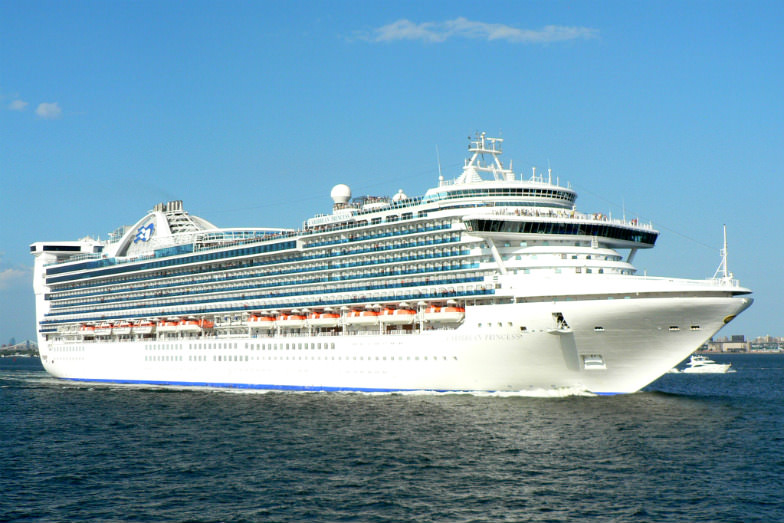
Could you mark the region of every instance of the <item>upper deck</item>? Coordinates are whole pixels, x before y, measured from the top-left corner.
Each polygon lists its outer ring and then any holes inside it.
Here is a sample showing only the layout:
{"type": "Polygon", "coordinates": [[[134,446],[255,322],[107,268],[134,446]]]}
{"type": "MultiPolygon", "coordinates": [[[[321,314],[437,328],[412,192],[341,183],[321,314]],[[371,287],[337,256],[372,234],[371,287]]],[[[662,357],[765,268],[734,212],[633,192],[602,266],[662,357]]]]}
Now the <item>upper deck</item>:
{"type": "MultiPolygon", "coordinates": [[[[393,196],[363,196],[352,199],[350,187],[341,184],[332,189],[333,213],[328,215],[318,215],[306,221],[300,229],[266,228],[220,228],[203,219],[185,212],[181,200],[158,204],[134,225],[119,228],[104,242],[90,240],[83,249],[69,246],[69,250],[47,259],[45,264],[63,267],[48,269],[47,273],[97,268],[174,256],[223,250],[230,254],[237,246],[261,246],[259,252],[305,247],[315,243],[310,238],[327,236],[359,228],[428,221],[445,214],[466,221],[466,229],[477,233],[509,232],[531,234],[597,236],[608,240],[622,239],[620,246],[652,247],[658,234],[650,224],[609,218],[601,214],[582,214],[575,209],[576,193],[570,186],[563,186],[548,173],[546,177],[535,172],[527,179],[517,175],[501,161],[503,139],[489,137],[482,133],[475,136],[469,147],[470,155],[457,178],[448,181],[439,174],[438,186],[430,189],[421,197],[409,197],[401,190],[393,196]],[[538,220],[550,226],[530,225],[538,220]]],[[[44,251],[35,247],[44,243],[39,242],[30,247],[36,255],[44,251]]]]}

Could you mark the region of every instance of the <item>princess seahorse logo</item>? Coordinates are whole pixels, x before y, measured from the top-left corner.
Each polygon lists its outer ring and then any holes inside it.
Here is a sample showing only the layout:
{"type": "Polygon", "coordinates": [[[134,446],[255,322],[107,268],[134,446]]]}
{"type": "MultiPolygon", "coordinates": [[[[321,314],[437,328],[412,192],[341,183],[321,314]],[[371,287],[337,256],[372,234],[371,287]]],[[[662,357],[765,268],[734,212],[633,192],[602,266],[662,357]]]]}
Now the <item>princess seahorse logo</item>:
{"type": "Polygon", "coordinates": [[[138,241],[146,242],[149,240],[154,230],[154,223],[150,222],[148,225],[140,227],[137,231],[136,238],[135,236],[134,243],[140,242],[138,241]]]}

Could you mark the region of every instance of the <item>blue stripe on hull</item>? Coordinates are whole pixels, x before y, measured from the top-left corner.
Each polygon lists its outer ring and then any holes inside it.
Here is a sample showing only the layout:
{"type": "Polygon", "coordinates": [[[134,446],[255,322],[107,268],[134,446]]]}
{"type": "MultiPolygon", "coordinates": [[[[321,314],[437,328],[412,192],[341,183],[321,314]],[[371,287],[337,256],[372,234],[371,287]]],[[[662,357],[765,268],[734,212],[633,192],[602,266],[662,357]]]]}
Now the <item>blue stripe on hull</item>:
{"type": "MultiPolygon", "coordinates": [[[[102,383],[167,386],[226,388],[259,390],[280,391],[334,392],[378,392],[382,393],[405,392],[469,393],[481,392],[485,393],[506,392],[508,391],[486,391],[447,389],[410,389],[388,388],[341,387],[308,386],[286,385],[258,384],[234,383],[192,382],[142,380],[128,380],[61,378],[68,381],[102,383]]],[[[622,394],[614,392],[590,392],[598,396],[612,396],[622,394]]]]}
{"type": "Polygon", "coordinates": [[[461,390],[413,389],[364,388],[360,387],[334,387],[260,384],[230,383],[196,382],[161,381],[149,380],[89,379],[70,378],[61,378],[69,381],[84,382],[126,384],[143,385],[202,387],[226,388],[269,390],[290,391],[333,392],[407,392],[417,391],[438,392],[470,392],[461,390]]]}

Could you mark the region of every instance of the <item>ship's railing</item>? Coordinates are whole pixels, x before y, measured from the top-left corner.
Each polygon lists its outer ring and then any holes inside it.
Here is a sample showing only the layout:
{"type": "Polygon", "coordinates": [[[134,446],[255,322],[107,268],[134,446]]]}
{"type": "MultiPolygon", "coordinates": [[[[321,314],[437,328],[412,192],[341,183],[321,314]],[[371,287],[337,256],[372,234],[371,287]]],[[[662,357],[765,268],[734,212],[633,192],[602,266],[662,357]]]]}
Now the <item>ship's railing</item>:
{"type": "MultiPolygon", "coordinates": [[[[431,225],[419,227],[413,230],[406,230],[383,233],[358,235],[349,237],[310,243],[305,245],[306,248],[311,248],[335,245],[353,242],[373,240],[381,239],[399,236],[403,236],[433,232],[451,229],[452,225],[451,222],[439,225],[431,225]]],[[[348,227],[345,229],[353,229],[361,226],[348,227]]],[[[432,243],[438,240],[431,240],[432,243]]]]}
{"type": "Polygon", "coordinates": [[[375,201],[367,201],[351,202],[341,205],[340,209],[353,209],[357,211],[349,216],[357,216],[377,212],[383,210],[398,209],[402,209],[419,205],[422,201],[422,197],[412,197],[397,201],[390,201],[385,197],[375,201]],[[382,204],[371,209],[363,209],[364,205],[376,205],[378,204],[382,204]]]}
{"type": "MultiPolygon", "coordinates": [[[[366,288],[364,292],[351,289],[339,289],[309,294],[290,296],[268,296],[248,297],[245,301],[233,300],[237,305],[226,305],[226,301],[205,301],[201,303],[172,303],[150,306],[150,310],[142,310],[146,307],[128,308],[127,314],[113,314],[99,319],[94,316],[77,316],[84,311],[75,311],[60,319],[44,319],[39,322],[39,327],[44,328],[66,323],[90,322],[120,319],[133,320],[143,318],[191,315],[202,316],[216,314],[247,313],[252,310],[282,310],[350,306],[363,306],[369,303],[368,292],[378,292],[382,295],[373,297],[372,302],[413,302],[432,300],[461,299],[495,295],[493,286],[484,282],[484,276],[470,276],[460,277],[454,274],[454,277],[426,282],[407,282],[391,287],[366,288]],[[465,289],[455,288],[467,284],[465,289]],[[253,301],[266,303],[252,303],[253,301]]],[[[53,314],[46,314],[46,318],[53,318],[53,314]]]]}
{"type": "MultiPolygon", "coordinates": [[[[193,253],[221,249],[236,246],[246,246],[289,238],[335,232],[366,227],[367,223],[360,224],[354,222],[331,226],[328,225],[318,229],[283,229],[259,236],[244,237],[240,234],[235,234],[241,230],[215,231],[203,231],[183,233],[177,236],[178,241],[163,243],[155,250],[159,252],[165,248],[174,246],[193,245],[193,253]]],[[[110,258],[103,254],[89,254],[79,255],[69,258],[67,262],[89,259],[100,261],[100,265],[90,269],[100,268],[106,266],[138,262],[158,257],[152,252],[123,258],[110,258]]],[[[403,204],[396,202],[390,205],[392,209],[411,207],[420,204],[412,199],[403,204]]],[[[422,218],[426,215],[421,215],[403,219],[399,219],[393,222],[384,222],[384,225],[394,224],[422,218]]],[[[377,210],[357,212],[354,216],[378,211],[377,210]]],[[[60,261],[47,264],[44,266],[58,265],[64,262],[60,261]]],[[[260,231],[266,229],[256,229],[260,231]]],[[[247,231],[255,231],[251,229],[247,231]]]]}
{"type": "MultiPolygon", "coordinates": [[[[244,285],[231,285],[231,283],[247,280],[247,276],[189,282],[186,287],[182,282],[175,284],[152,286],[136,292],[134,295],[111,299],[81,300],[77,303],[61,303],[52,299],[52,311],[49,315],[66,314],[70,312],[54,312],[60,309],[67,309],[98,304],[118,304],[148,300],[175,299],[185,297],[193,297],[203,294],[226,294],[254,290],[281,288],[309,285],[338,285],[342,282],[372,278],[393,278],[399,276],[408,276],[478,269],[479,263],[463,261],[451,263],[448,259],[439,266],[417,268],[413,264],[391,270],[387,273],[351,274],[338,276],[310,278],[291,281],[275,281],[264,283],[255,282],[244,285]],[[158,291],[171,287],[182,291],[163,295],[158,291]],[[193,286],[213,284],[201,290],[194,290],[193,286]],[[447,262],[450,267],[443,267],[447,262]]],[[[419,260],[419,262],[438,261],[442,258],[462,258],[467,254],[463,253],[459,255],[446,254],[419,260]]],[[[280,296],[295,296],[300,291],[291,291],[287,293],[281,293],[280,296]]],[[[95,309],[98,312],[118,310],[118,307],[108,308],[95,309]]],[[[369,289],[357,287],[363,291],[369,289]]],[[[224,297],[216,301],[224,301],[224,297]]],[[[251,276],[257,278],[263,276],[251,276]]],[[[74,298],[68,297],[68,301],[74,298]]]]}
{"type": "MultiPolygon", "coordinates": [[[[92,308],[89,312],[93,314],[102,313],[115,317],[122,316],[123,311],[134,312],[127,317],[134,319],[140,316],[137,312],[148,310],[142,317],[170,314],[158,312],[163,308],[176,307],[185,308],[184,314],[201,313],[205,306],[230,301],[240,301],[243,306],[230,308],[234,310],[245,310],[248,302],[256,300],[285,300],[298,298],[311,301],[306,306],[318,306],[322,303],[325,305],[363,303],[367,301],[364,297],[344,298],[332,301],[321,298],[339,294],[377,292],[387,292],[398,290],[409,290],[413,287],[453,286],[468,283],[478,283],[484,280],[483,276],[471,276],[471,273],[459,274],[465,270],[478,269],[478,263],[471,266],[456,267],[440,278],[435,278],[430,281],[413,281],[393,284],[382,281],[372,281],[364,285],[352,285],[351,280],[340,280],[345,283],[344,289],[335,284],[340,282],[329,282],[333,285],[317,285],[324,288],[308,288],[291,291],[255,294],[250,293],[237,296],[223,296],[215,298],[205,298],[199,294],[209,295],[217,291],[208,290],[189,294],[157,298],[148,298],[144,300],[155,300],[151,303],[141,303],[129,305],[114,302],[114,306],[92,308]],[[167,300],[166,304],[156,303],[162,300],[167,300]],[[312,301],[318,296],[320,301],[312,301]]],[[[44,316],[53,319],[42,322],[56,321],[56,317],[66,317],[85,313],[81,310],[63,311],[51,311],[44,316]]],[[[432,270],[400,275],[402,277],[418,276],[427,278],[432,274],[445,273],[445,271],[432,270]]],[[[304,305],[291,305],[281,304],[273,307],[278,308],[300,308],[304,305]]],[[[228,290],[226,294],[243,292],[239,290],[228,290]]],[[[435,294],[434,289],[428,294],[435,294]]],[[[473,294],[474,290],[465,292],[473,294]]],[[[405,299],[414,299],[412,296],[405,299]]]]}
{"type": "MultiPolygon", "coordinates": [[[[443,237],[435,239],[430,243],[426,242],[420,244],[418,240],[406,244],[381,246],[377,247],[371,246],[355,248],[345,253],[332,253],[317,255],[312,254],[296,256],[280,260],[260,260],[256,259],[251,263],[244,265],[244,269],[277,265],[281,266],[287,263],[296,263],[312,261],[316,261],[360,255],[371,253],[380,255],[389,251],[401,251],[405,249],[416,249],[423,247],[460,243],[460,237],[443,237]]],[[[177,276],[184,276],[214,272],[214,270],[200,266],[193,269],[181,271],[177,276]]],[[[106,282],[89,282],[78,285],[71,285],[68,290],[74,290],[105,286],[106,282]]],[[[292,267],[270,275],[294,274],[304,272],[313,272],[309,269],[292,267]]],[[[160,279],[150,274],[145,274],[144,276],[126,279],[121,283],[125,284],[133,282],[160,279]]],[[[335,268],[346,268],[352,265],[342,264],[335,268]]],[[[408,257],[401,261],[409,261],[408,257]]]]}
{"type": "Polygon", "coordinates": [[[652,222],[642,223],[636,218],[631,220],[612,218],[601,213],[597,213],[589,214],[556,209],[542,209],[518,208],[514,210],[503,207],[494,209],[489,213],[494,216],[514,216],[533,217],[548,218],[567,219],[585,221],[600,222],[618,225],[631,226],[638,228],[648,229],[653,230],[652,222]]]}
{"type": "MultiPolygon", "coordinates": [[[[252,334],[244,333],[226,333],[218,334],[205,332],[193,337],[141,338],[130,337],[117,340],[114,336],[108,336],[104,338],[84,339],[80,337],[71,339],[62,339],[52,342],[50,346],[58,346],[78,344],[97,344],[142,342],[151,344],[158,343],[177,343],[182,344],[198,342],[206,340],[213,341],[245,339],[250,339],[265,343],[269,340],[301,338],[326,338],[364,336],[415,336],[438,331],[453,331],[463,323],[456,323],[452,325],[440,326],[429,326],[424,330],[414,328],[410,330],[400,329],[389,330],[376,328],[358,330],[315,332],[283,332],[252,334]]],[[[173,352],[194,350],[183,346],[173,352]]],[[[306,350],[325,351],[334,350],[331,348],[324,348],[320,349],[308,349],[306,350]]],[[[242,347],[230,350],[259,350],[242,347]]],[[[208,349],[216,352],[224,349],[208,349]]]]}
{"type": "MultiPolygon", "coordinates": [[[[520,174],[520,178],[516,178],[512,181],[519,182],[529,182],[538,183],[548,187],[552,187],[571,190],[573,185],[569,181],[565,186],[558,183],[552,183],[551,176],[546,177],[542,174],[534,174],[527,178],[523,178],[520,174]]],[[[439,187],[457,185],[465,185],[457,183],[458,178],[451,179],[439,180],[439,187]]],[[[494,181],[492,180],[483,180],[484,181],[494,181]]]]}
{"type": "Polygon", "coordinates": [[[739,280],[734,278],[717,278],[695,279],[675,278],[659,276],[637,275],[627,277],[630,279],[636,279],[648,281],[658,281],[672,283],[676,283],[689,286],[704,286],[706,285],[720,287],[741,288],[742,286],[739,280]]]}
{"type": "MultiPolygon", "coordinates": [[[[65,261],[72,262],[84,260],[99,260],[103,255],[100,253],[84,253],[71,256],[65,261]]],[[[47,267],[64,263],[61,259],[60,261],[51,262],[43,265],[47,267]]]]}

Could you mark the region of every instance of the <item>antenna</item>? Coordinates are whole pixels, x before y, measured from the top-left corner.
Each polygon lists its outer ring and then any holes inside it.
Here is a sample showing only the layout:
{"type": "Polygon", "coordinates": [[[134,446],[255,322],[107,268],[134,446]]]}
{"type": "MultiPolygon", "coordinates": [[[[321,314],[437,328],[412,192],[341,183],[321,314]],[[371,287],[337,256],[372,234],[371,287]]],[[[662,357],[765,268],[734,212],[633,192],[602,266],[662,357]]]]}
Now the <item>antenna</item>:
{"type": "Polygon", "coordinates": [[[727,248],[727,244],[726,223],[723,226],[723,247],[721,250],[721,262],[719,266],[714,274],[713,279],[718,279],[728,281],[733,278],[733,274],[728,271],[727,256],[728,255],[727,248]],[[719,274],[722,276],[719,278],[719,274]]]}
{"type": "Polygon", "coordinates": [[[443,186],[443,177],[441,167],[439,150],[437,144],[436,146],[437,160],[439,177],[438,178],[439,182],[439,186],[443,186]]]}
{"type": "Polygon", "coordinates": [[[550,159],[548,158],[547,162],[548,166],[548,183],[551,184],[552,184],[552,171],[550,163],[550,159]]]}

